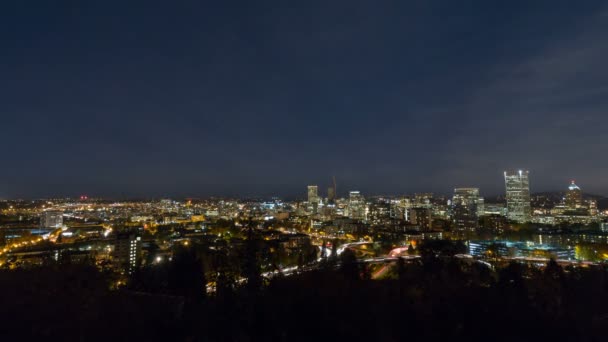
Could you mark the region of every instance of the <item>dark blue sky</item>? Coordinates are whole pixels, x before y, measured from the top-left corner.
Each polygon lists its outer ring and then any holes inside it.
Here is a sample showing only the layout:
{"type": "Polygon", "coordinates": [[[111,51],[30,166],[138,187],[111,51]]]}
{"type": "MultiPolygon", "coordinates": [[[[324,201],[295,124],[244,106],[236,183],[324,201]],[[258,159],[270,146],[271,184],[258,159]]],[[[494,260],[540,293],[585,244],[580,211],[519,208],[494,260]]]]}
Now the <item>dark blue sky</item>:
{"type": "Polygon", "coordinates": [[[326,187],[335,174],[340,193],[354,188],[368,193],[450,192],[455,186],[478,186],[485,195],[503,193],[502,171],[507,168],[529,168],[532,191],[563,190],[573,177],[585,192],[608,194],[608,43],[608,5],[603,1],[342,1],[147,1],[5,1],[0,3],[0,98],[1,128],[0,198],[87,194],[94,196],[304,195],[307,183],[326,187]]]}

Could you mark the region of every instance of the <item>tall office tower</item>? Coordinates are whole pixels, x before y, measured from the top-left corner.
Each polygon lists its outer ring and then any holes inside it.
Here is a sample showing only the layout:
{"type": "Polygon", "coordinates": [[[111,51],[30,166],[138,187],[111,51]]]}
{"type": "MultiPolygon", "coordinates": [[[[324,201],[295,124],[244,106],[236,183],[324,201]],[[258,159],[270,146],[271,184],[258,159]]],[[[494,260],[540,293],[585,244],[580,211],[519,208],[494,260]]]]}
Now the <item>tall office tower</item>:
{"type": "Polygon", "coordinates": [[[529,172],[527,171],[517,170],[519,171],[505,171],[504,173],[506,190],[507,212],[508,219],[522,223],[530,221],[531,217],[530,192],[529,183],[529,172]]]}
{"type": "Polygon", "coordinates": [[[377,201],[369,205],[369,211],[367,217],[369,224],[385,224],[390,222],[391,218],[391,205],[390,201],[377,201]]]}
{"type": "Polygon", "coordinates": [[[319,201],[318,192],[318,186],[314,185],[310,185],[307,187],[308,191],[308,202],[310,203],[319,201]]]}
{"type": "Polygon", "coordinates": [[[320,200],[318,194],[318,186],[314,185],[309,185],[308,188],[308,202],[311,209],[313,213],[317,213],[320,200]]]}
{"type": "Polygon", "coordinates": [[[581,206],[582,204],[582,192],[580,188],[575,184],[574,179],[569,186],[567,193],[566,191],[565,203],[569,210],[570,209],[575,209],[581,206]]]}
{"type": "Polygon", "coordinates": [[[474,229],[478,228],[479,219],[480,215],[483,211],[483,198],[479,197],[479,188],[455,188],[452,200],[452,216],[457,229],[474,229]]]}
{"type": "Polygon", "coordinates": [[[61,228],[63,225],[63,213],[60,211],[45,211],[41,213],[40,222],[40,228],[61,228]]]}
{"type": "Polygon", "coordinates": [[[348,210],[349,214],[348,216],[352,219],[362,220],[366,220],[366,205],[365,201],[363,197],[359,191],[350,191],[349,196],[348,210]]]}
{"type": "Polygon", "coordinates": [[[335,200],[335,191],[334,187],[329,187],[327,190],[327,195],[328,203],[333,204],[335,200]]]}
{"type": "Polygon", "coordinates": [[[113,254],[113,262],[115,269],[131,274],[135,271],[138,264],[141,258],[141,237],[136,235],[135,233],[121,232],[116,235],[113,254]]]}

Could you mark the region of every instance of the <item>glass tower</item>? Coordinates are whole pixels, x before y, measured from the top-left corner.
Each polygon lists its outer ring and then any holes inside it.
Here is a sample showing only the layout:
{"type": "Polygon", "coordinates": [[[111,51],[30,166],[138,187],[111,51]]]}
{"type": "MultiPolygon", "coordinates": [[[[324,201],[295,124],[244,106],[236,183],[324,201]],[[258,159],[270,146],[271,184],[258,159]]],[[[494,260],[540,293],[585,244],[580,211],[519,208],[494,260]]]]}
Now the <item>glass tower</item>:
{"type": "Polygon", "coordinates": [[[517,170],[519,171],[505,171],[504,173],[506,190],[507,212],[508,219],[522,223],[530,221],[531,217],[530,192],[529,183],[529,172],[527,171],[517,170]]]}

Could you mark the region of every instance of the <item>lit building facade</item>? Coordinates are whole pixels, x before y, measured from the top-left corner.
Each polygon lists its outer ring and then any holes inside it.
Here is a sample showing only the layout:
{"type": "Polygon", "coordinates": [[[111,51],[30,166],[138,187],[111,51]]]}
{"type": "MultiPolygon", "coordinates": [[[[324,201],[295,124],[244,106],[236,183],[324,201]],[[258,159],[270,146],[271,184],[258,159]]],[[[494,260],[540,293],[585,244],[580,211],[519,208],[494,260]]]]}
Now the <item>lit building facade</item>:
{"type": "Polygon", "coordinates": [[[413,205],[416,207],[420,207],[431,208],[432,206],[433,193],[416,193],[415,196],[413,205]]]}
{"type": "Polygon", "coordinates": [[[368,221],[371,224],[382,224],[390,222],[391,216],[391,206],[390,202],[386,201],[373,203],[369,206],[368,221]]]}
{"type": "Polygon", "coordinates": [[[318,186],[316,185],[309,185],[307,188],[308,196],[308,200],[309,206],[310,206],[313,213],[317,213],[320,200],[319,198],[318,191],[318,186]]]}
{"type": "Polygon", "coordinates": [[[45,211],[41,213],[40,222],[40,228],[61,228],[63,225],[63,212],[59,211],[45,211]]]}
{"type": "Polygon", "coordinates": [[[504,171],[506,192],[507,210],[507,217],[511,220],[522,223],[531,221],[530,189],[529,184],[529,172],[527,171],[518,170],[518,171],[504,171]]]}
{"type": "Polygon", "coordinates": [[[348,208],[349,218],[353,219],[362,220],[366,220],[366,213],[367,209],[366,207],[366,203],[363,196],[361,195],[359,191],[350,191],[349,196],[348,208]]]}
{"type": "Polygon", "coordinates": [[[581,207],[582,203],[582,192],[580,188],[576,185],[574,181],[572,181],[568,188],[568,190],[566,193],[565,200],[565,204],[568,209],[575,209],[581,207]]]}
{"type": "Polygon", "coordinates": [[[319,201],[318,190],[318,186],[316,185],[310,185],[307,187],[308,193],[308,202],[310,203],[319,201]]]}
{"type": "Polygon", "coordinates": [[[118,233],[115,241],[113,255],[113,259],[114,267],[118,270],[124,271],[128,274],[132,274],[136,270],[141,258],[141,237],[133,233],[118,233]]]}
{"type": "Polygon", "coordinates": [[[479,217],[484,213],[484,203],[483,198],[480,197],[478,188],[455,188],[452,200],[452,218],[457,229],[476,229],[479,225],[479,217]]]}
{"type": "Polygon", "coordinates": [[[431,209],[422,207],[418,207],[414,208],[408,208],[408,222],[413,225],[418,226],[420,230],[427,231],[431,230],[432,224],[432,213],[431,209]]]}

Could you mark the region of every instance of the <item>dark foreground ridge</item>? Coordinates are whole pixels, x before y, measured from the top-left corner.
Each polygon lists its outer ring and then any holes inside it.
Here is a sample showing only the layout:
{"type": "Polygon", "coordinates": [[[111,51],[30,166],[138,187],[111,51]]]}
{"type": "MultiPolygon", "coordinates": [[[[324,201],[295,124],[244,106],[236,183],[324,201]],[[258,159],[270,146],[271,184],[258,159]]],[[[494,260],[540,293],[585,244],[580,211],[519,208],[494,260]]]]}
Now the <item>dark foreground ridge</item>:
{"type": "Polygon", "coordinates": [[[0,272],[0,335],[6,340],[110,341],[115,340],[150,341],[309,341],[320,340],[383,341],[440,340],[461,341],[604,341],[608,333],[608,270],[602,267],[564,269],[552,261],[542,269],[512,263],[495,270],[481,264],[426,255],[412,262],[398,261],[384,280],[370,280],[368,271],[348,253],[316,270],[285,277],[277,277],[266,283],[256,281],[254,276],[248,278],[252,285],[239,286],[226,277],[218,277],[217,292],[209,294],[199,290],[203,280],[186,276],[189,267],[197,265],[183,260],[170,266],[138,275],[128,287],[110,290],[111,277],[87,266],[73,265],[0,272]]]}

